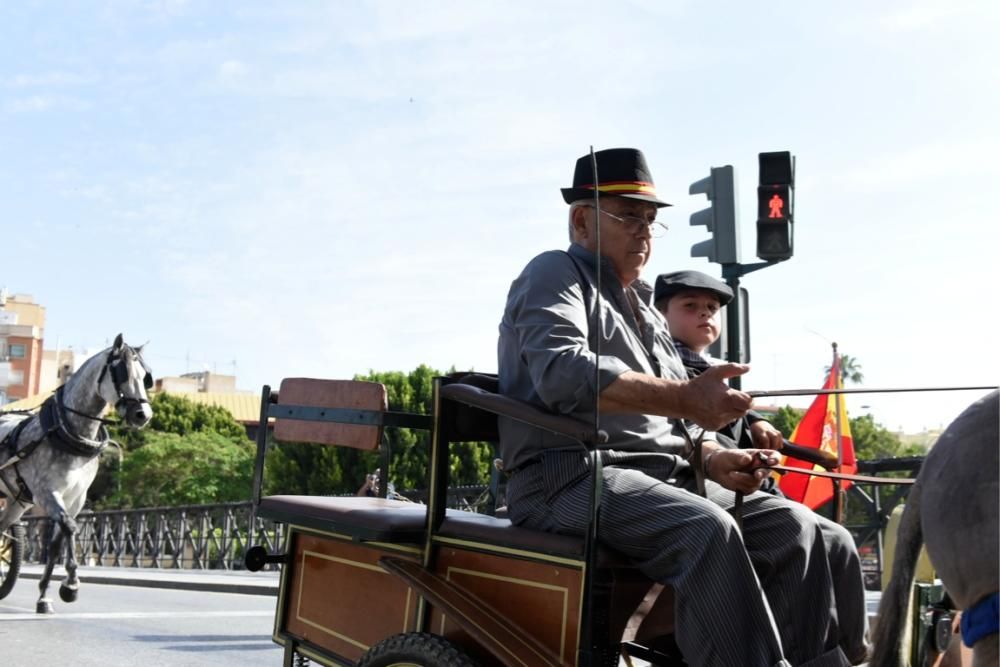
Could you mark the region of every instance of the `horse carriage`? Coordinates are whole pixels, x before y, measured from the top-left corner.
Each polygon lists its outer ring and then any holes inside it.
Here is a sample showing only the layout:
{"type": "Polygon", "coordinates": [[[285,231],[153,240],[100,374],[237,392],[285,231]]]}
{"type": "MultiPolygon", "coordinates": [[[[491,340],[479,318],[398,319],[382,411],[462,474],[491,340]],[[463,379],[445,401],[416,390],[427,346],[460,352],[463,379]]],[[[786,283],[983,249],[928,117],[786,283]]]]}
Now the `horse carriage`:
{"type": "MultiPolygon", "coordinates": [[[[376,383],[337,380],[285,379],[276,393],[264,387],[260,423],[273,419],[273,438],[279,442],[307,442],[372,450],[379,448],[384,427],[407,427],[431,432],[426,505],[378,497],[260,496],[267,437],[265,428],[259,431],[254,494],[255,516],[288,524],[283,553],[269,554],[260,546],[248,550],[246,565],[253,571],[269,563],[282,563],[282,572],[273,639],[284,646],[286,666],[312,660],[325,665],[576,665],[617,665],[627,624],[652,585],[620,555],[590,539],[525,530],[495,516],[445,509],[449,446],[455,442],[497,440],[497,415],[504,415],[577,439],[583,447],[594,443],[593,428],[574,419],[551,415],[496,393],[496,378],[482,374],[435,379],[432,415],[388,412],[385,387],[376,383]]],[[[630,639],[668,635],[671,629],[670,591],[666,589],[628,634],[630,639]]],[[[626,651],[637,656],[648,650],[629,640],[626,651]]]]}
{"type": "MultiPolygon", "coordinates": [[[[282,552],[270,554],[261,546],[251,547],[245,558],[249,570],[280,563],[281,575],[272,639],[284,648],[284,664],[353,665],[375,667],[394,665],[577,665],[610,666],[639,659],[658,665],[685,665],[673,640],[673,591],[646,578],[625,557],[595,540],[593,528],[583,537],[545,533],[517,527],[504,518],[446,508],[449,448],[453,443],[498,440],[497,416],[506,416],[574,439],[590,450],[602,434],[576,419],[553,415],[497,393],[496,377],[480,374],[455,374],[434,380],[432,415],[389,412],[384,385],[369,382],[285,378],[277,392],[265,386],[261,400],[261,424],[272,421],[274,442],[301,442],[379,450],[384,428],[422,429],[430,433],[427,505],[411,503],[382,497],[328,497],[261,494],[268,436],[265,428],[259,429],[253,498],[255,516],[288,525],[282,552]]],[[[899,613],[883,629],[883,643],[899,638],[906,614],[899,613]]],[[[982,431],[984,446],[996,449],[995,429],[982,431]]],[[[912,568],[896,562],[908,583],[912,568]]],[[[389,453],[382,447],[382,470],[388,470],[389,453]]],[[[915,553],[910,539],[903,550],[915,553]]]]}
{"type": "Polygon", "coordinates": [[[427,505],[375,497],[262,496],[264,461],[268,444],[266,428],[259,431],[253,498],[255,517],[287,524],[286,541],[280,553],[269,554],[262,546],[251,547],[246,556],[247,569],[258,570],[269,564],[281,564],[281,580],[272,639],[284,647],[284,665],[304,664],[310,660],[326,665],[618,665],[620,660],[642,659],[658,665],[685,665],[673,639],[673,591],[646,578],[627,558],[595,540],[593,527],[585,537],[546,533],[513,526],[506,518],[445,508],[449,450],[452,443],[498,440],[497,416],[505,416],[576,440],[589,450],[603,434],[577,419],[553,415],[497,393],[496,377],[480,374],[455,374],[435,380],[432,415],[388,412],[385,387],[373,382],[285,378],[277,392],[265,386],[261,400],[261,424],[272,421],[274,442],[302,442],[376,450],[383,441],[383,429],[401,427],[430,431],[427,505]]]}
{"type": "Polygon", "coordinates": [[[19,519],[33,505],[41,509],[55,527],[48,549],[49,558],[39,584],[40,595],[35,609],[40,613],[53,613],[52,602],[46,595],[55,563],[65,556],[66,578],[58,590],[64,603],[77,600],[79,584],[75,548],[76,518],[86,499],[86,494],[97,472],[100,453],[111,444],[105,425],[113,422],[103,418],[109,407],[113,406],[122,424],[132,428],[144,427],[152,417],[147,393],[153,382],[151,371],[142,359],[141,348],[128,346],[119,333],[112,346],[88,359],[64,385],[43,403],[37,413],[13,413],[0,416],[0,593],[0,600],[11,592],[19,574],[25,546],[25,530],[19,519]]]}

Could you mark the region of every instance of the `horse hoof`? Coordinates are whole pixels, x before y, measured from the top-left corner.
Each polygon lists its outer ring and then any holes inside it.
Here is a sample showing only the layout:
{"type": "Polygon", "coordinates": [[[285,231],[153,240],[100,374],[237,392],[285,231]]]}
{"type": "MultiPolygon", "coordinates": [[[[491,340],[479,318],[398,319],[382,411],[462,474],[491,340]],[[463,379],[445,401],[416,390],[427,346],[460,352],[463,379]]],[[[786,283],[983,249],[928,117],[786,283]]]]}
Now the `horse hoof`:
{"type": "Polygon", "coordinates": [[[41,614],[53,614],[54,611],[51,600],[47,599],[41,599],[37,602],[36,607],[36,613],[41,614]]]}
{"type": "Polygon", "coordinates": [[[78,596],[78,589],[74,587],[70,587],[63,585],[59,589],[60,598],[67,603],[71,603],[76,601],[78,596]]]}

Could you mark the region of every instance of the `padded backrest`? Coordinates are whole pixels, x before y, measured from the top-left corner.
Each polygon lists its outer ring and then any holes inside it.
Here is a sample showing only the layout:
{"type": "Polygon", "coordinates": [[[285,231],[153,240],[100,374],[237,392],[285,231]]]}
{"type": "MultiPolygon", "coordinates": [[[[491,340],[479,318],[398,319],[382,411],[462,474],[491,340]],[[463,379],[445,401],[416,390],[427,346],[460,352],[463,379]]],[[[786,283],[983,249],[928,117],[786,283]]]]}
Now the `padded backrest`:
{"type": "Polygon", "coordinates": [[[321,420],[333,415],[321,409],[370,411],[384,413],[387,409],[387,393],[384,385],[380,383],[348,380],[332,380],[301,378],[286,378],[281,382],[277,404],[278,408],[274,413],[274,437],[279,441],[307,442],[348,447],[365,450],[376,450],[381,442],[382,428],[381,424],[348,424],[321,420]],[[282,418],[280,406],[300,406],[320,408],[312,420],[282,418]]]}

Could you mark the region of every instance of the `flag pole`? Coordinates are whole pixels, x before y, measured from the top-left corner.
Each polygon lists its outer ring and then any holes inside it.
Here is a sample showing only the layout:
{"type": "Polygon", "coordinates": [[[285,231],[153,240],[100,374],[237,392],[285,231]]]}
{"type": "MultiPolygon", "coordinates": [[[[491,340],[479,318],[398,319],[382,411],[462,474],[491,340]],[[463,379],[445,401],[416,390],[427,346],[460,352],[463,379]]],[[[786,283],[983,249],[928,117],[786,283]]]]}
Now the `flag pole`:
{"type": "MultiPolygon", "coordinates": [[[[839,393],[835,395],[836,426],[837,472],[842,472],[843,456],[842,425],[842,397],[839,393]]],[[[844,493],[841,480],[833,479],[834,491],[834,521],[839,524],[844,525],[844,493]]],[[[831,367],[831,372],[836,373],[834,386],[838,389],[842,388],[842,373],[840,365],[837,342],[832,342],[833,361],[831,367]]]]}

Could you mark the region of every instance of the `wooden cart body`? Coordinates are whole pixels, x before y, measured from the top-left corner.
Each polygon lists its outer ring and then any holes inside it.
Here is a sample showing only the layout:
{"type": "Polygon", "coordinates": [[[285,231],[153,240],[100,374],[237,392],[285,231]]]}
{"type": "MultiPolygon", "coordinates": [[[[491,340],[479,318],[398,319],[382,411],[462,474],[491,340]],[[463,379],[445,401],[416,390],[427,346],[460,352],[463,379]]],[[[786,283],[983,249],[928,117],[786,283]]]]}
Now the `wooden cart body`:
{"type": "Polygon", "coordinates": [[[595,548],[588,564],[586,539],[518,528],[504,518],[444,508],[449,443],[496,439],[496,412],[539,422],[543,427],[590,438],[585,424],[545,414],[473,385],[493,386],[491,377],[473,376],[462,381],[442,377],[435,382],[433,415],[392,414],[385,409],[384,388],[373,383],[298,379],[285,380],[277,393],[265,386],[260,423],[273,419],[275,439],[376,448],[384,426],[427,428],[431,433],[428,505],[375,497],[260,496],[266,429],[260,429],[255,490],[256,516],[288,524],[283,552],[271,558],[283,563],[273,639],[285,647],[286,665],[299,655],[324,665],[353,665],[380,640],[402,633],[429,632],[449,640],[482,665],[616,665],[622,639],[667,634],[671,629],[672,601],[669,589],[662,591],[640,573],[624,557],[605,548],[595,548]],[[642,615],[633,614],[650,592],[656,592],[642,615]]]}

